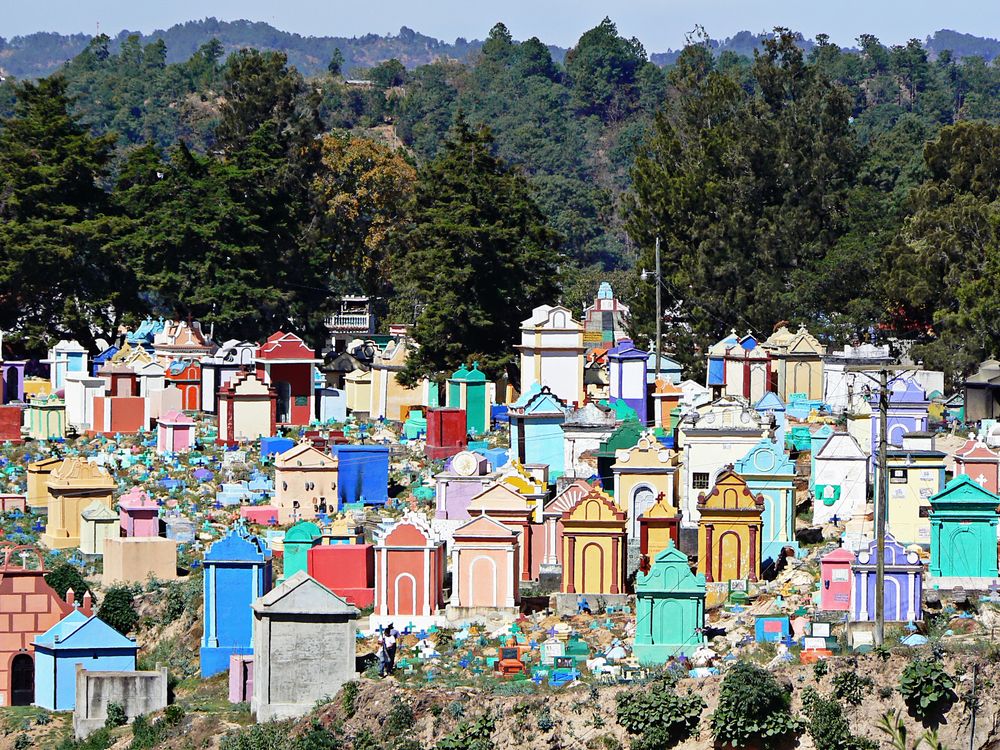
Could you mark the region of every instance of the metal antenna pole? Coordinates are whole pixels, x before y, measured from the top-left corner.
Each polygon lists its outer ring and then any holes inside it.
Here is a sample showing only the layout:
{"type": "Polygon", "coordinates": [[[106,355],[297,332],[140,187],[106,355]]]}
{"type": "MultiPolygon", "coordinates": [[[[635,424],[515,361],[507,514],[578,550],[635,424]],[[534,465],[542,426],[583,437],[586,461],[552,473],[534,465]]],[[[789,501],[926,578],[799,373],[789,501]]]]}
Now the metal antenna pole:
{"type": "Polygon", "coordinates": [[[887,510],[887,426],[888,396],[888,369],[882,368],[880,374],[879,411],[878,484],[875,513],[876,519],[877,561],[876,560],[875,625],[874,642],[877,647],[883,645],[885,616],[884,607],[885,555],[885,545],[887,510]]]}
{"type": "Polygon", "coordinates": [[[657,236],[655,244],[655,270],[656,292],[656,333],[655,354],[656,358],[655,367],[655,380],[659,380],[661,369],[662,316],[661,297],[661,282],[660,247],[660,238],[657,236]]]}

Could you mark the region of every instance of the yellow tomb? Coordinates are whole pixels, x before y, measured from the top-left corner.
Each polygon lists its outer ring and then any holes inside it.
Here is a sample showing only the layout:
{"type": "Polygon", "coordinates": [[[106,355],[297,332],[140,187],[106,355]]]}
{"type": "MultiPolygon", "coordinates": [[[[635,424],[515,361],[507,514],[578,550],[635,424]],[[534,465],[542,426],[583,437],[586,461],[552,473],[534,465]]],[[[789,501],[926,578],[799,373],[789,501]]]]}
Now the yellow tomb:
{"type": "Polygon", "coordinates": [[[616,505],[614,500],[600,488],[595,486],[569,509],[563,512],[562,520],[563,568],[563,593],[587,594],[625,594],[626,514],[616,505]]]}
{"type": "Polygon", "coordinates": [[[81,515],[96,499],[111,509],[113,505],[113,492],[117,485],[113,478],[103,468],[77,457],[69,457],[51,473],[48,480],[48,520],[45,531],[40,538],[40,543],[51,549],[64,549],[80,546],[81,515]]]}
{"type": "Polygon", "coordinates": [[[764,499],[762,495],[754,496],[743,478],[730,469],[723,470],[710,494],[700,493],[698,500],[699,519],[698,532],[698,572],[704,574],[707,582],[724,582],[743,579],[755,581],[759,578],[764,499]]]}

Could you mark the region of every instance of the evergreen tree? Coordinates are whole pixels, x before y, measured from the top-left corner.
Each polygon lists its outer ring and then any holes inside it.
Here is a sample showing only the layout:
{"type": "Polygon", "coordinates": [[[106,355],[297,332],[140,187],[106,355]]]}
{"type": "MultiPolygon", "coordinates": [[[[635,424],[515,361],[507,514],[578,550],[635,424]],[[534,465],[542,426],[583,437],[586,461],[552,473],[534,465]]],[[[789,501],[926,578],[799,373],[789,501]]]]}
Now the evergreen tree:
{"type": "Polygon", "coordinates": [[[554,303],[558,289],[559,237],[548,227],[522,175],[491,154],[492,139],[487,129],[472,130],[461,116],[440,154],[420,171],[412,215],[412,225],[406,237],[406,253],[400,265],[398,285],[405,299],[421,304],[414,337],[421,348],[411,355],[401,379],[411,383],[422,376],[443,373],[476,359],[488,374],[496,376],[512,362],[520,324],[538,304],[554,303]]]}
{"type": "Polygon", "coordinates": [[[130,285],[117,258],[104,251],[111,227],[107,196],[100,183],[105,178],[114,137],[93,137],[70,116],[65,80],[55,77],[17,85],[15,115],[0,124],[0,328],[36,349],[59,337],[75,337],[85,345],[92,345],[96,334],[108,335],[114,330],[127,300],[130,285]]]}

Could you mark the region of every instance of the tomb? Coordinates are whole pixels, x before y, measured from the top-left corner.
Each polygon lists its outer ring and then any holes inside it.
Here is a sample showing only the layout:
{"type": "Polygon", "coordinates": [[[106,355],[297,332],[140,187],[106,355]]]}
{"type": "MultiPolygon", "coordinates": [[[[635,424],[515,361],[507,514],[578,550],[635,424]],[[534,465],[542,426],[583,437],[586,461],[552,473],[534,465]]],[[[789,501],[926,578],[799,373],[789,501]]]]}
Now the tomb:
{"type": "MultiPolygon", "coordinates": [[[[25,385],[25,373],[26,361],[4,361],[0,351],[0,403],[7,404],[26,400],[25,385]]],[[[49,394],[36,394],[40,396],[49,394]]]]}
{"type": "Polygon", "coordinates": [[[72,374],[85,376],[89,373],[87,361],[87,350],[76,341],[61,340],[48,352],[48,358],[42,362],[49,365],[51,392],[55,392],[64,389],[67,375],[72,374]]]}
{"type": "Polygon", "coordinates": [[[534,384],[544,387],[564,404],[582,405],[585,399],[583,380],[585,346],[583,340],[584,332],[583,325],[574,319],[570,310],[561,306],[542,305],[533,309],[532,316],[521,323],[521,343],[516,347],[519,351],[522,394],[526,394],[534,384]]]}
{"type": "MultiPolygon", "coordinates": [[[[276,394],[276,420],[278,424],[308,426],[315,413],[315,398],[313,378],[313,367],[323,362],[296,334],[279,331],[270,336],[259,349],[255,358],[257,376],[272,386],[276,394]]],[[[273,429],[266,434],[274,434],[273,429]]]]}
{"type": "MultiPolygon", "coordinates": [[[[921,603],[922,599],[922,581],[923,567],[916,552],[908,551],[888,533],[885,542],[884,569],[885,581],[883,597],[884,617],[886,622],[914,622],[922,619],[921,603]]],[[[877,554],[877,541],[872,540],[864,551],[859,553],[852,567],[853,579],[851,621],[875,621],[875,610],[877,554]]]]}
{"type": "Polygon", "coordinates": [[[355,654],[355,623],[359,611],[301,570],[252,604],[254,626],[253,631],[254,674],[251,709],[258,722],[288,719],[306,714],[324,697],[337,693],[344,683],[357,678],[355,654]]]}
{"type": "Polygon", "coordinates": [[[823,399],[823,358],[826,354],[826,349],[804,326],[800,326],[795,333],[782,326],[760,345],[770,353],[776,391],[781,400],[787,402],[793,393],[804,393],[808,399],[823,399]]]}
{"type": "MultiPolygon", "coordinates": [[[[926,546],[930,544],[930,498],[944,488],[947,454],[935,449],[935,437],[926,433],[908,433],[902,438],[903,444],[901,448],[892,448],[887,451],[886,465],[888,477],[887,529],[902,544],[920,544],[926,546]]],[[[879,476],[876,470],[874,487],[878,487],[879,476]]]]}
{"type": "Polygon", "coordinates": [[[618,425],[614,411],[607,407],[592,402],[588,402],[579,408],[570,410],[561,426],[564,455],[563,465],[565,478],[588,480],[598,472],[596,454],[602,442],[608,439],[618,425]]]}
{"type": "Polygon", "coordinates": [[[161,581],[169,581],[177,579],[177,541],[156,537],[115,537],[106,539],[104,543],[104,566],[103,580],[108,583],[145,584],[150,578],[161,581]]]}
{"type": "MultiPolygon", "coordinates": [[[[920,433],[926,431],[928,423],[928,411],[929,403],[924,390],[914,378],[907,378],[891,381],[889,387],[887,417],[887,445],[899,447],[903,445],[905,435],[912,433],[920,433]]],[[[876,452],[880,437],[879,432],[878,394],[876,393],[868,400],[873,411],[870,420],[872,452],[876,452]]]]}
{"type": "Polygon", "coordinates": [[[194,445],[195,427],[194,420],[182,412],[172,410],[160,416],[157,422],[157,453],[185,453],[191,450],[194,445]]]}
{"type": "Polygon", "coordinates": [[[252,370],[258,347],[257,343],[232,339],[223,343],[214,354],[203,356],[200,360],[200,378],[201,410],[210,413],[216,413],[218,409],[218,393],[221,387],[229,382],[240,371],[252,370]]]}
{"type": "Polygon", "coordinates": [[[24,419],[24,413],[21,406],[13,405],[8,405],[6,406],[0,406],[0,442],[9,442],[13,444],[19,444],[23,442],[22,433],[22,423],[24,419]]]}
{"type": "Polygon", "coordinates": [[[489,474],[487,459],[479,454],[466,451],[461,451],[452,457],[445,470],[435,475],[436,519],[447,520],[464,520],[469,518],[468,506],[472,499],[493,482],[493,476],[489,474]]]}
{"type": "Polygon", "coordinates": [[[29,464],[26,473],[27,492],[26,497],[27,505],[34,510],[43,510],[47,511],[49,496],[47,484],[52,471],[63,463],[63,459],[53,456],[29,464]]]}
{"type": "Polygon", "coordinates": [[[634,654],[641,665],[662,665],[670,659],[682,655],[689,656],[707,641],[703,633],[705,622],[706,579],[703,574],[692,574],[687,557],[671,543],[656,555],[647,573],[638,573],[636,581],[636,628],[634,654]]]}
{"type": "Polygon", "coordinates": [[[535,549],[540,545],[536,542],[534,531],[538,528],[532,521],[533,510],[525,497],[504,482],[490,486],[472,500],[467,508],[470,518],[486,516],[501,523],[519,535],[518,545],[521,557],[518,566],[522,581],[529,581],[538,576],[540,561],[535,549]]]}
{"type": "Polygon", "coordinates": [[[795,537],[795,465],[784,451],[783,440],[775,441],[769,438],[762,438],[745,457],[735,463],[734,470],[746,483],[751,495],[763,497],[764,501],[762,520],[761,562],[768,560],[776,564],[783,549],[790,548],[798,555],[800,550],[795,537]]]}
{"type": "Polygon", "coordinates": [[[508,409],[512,455],[522,463],[538,463],[548,465],[553,479],[562,475],[564,469],[563,426],[566,416],[566,403],[547,387],[533,382],[508,409]]]}
{"type": "MultiPolygon", "coordinates": [[[[11,706],[29,706],[34,702],[35,670],[33,640],[75,610],[72,602],[63,601],[45,581],[44,555],[36,547],[18,546],[0,540],[0,598],[3,613],[0,617],[0,708],[11,706]]],[[[88,593],[84,602],[86,613],[90,612],[90,598],[88,593]]]]}
{"type": "Polygon", "coordinates": [[[159,537],[159,504],[139,487],[134,487],[119,498],[118,505],[120,513],[119,523],[120,531],[116,536],[131,537],[159,537]]]}
{"type": "Polygon", "coordinates": [[[116,434],[134,434],[149,427],[151,421],[149,399],[136,396],[132,397],[96,395],[93,399],[93,418],[87,431],[89,435],[116,434]]]}
{"type": "Polygon", "coordinates": [[[102,555],[104,550],[104,543],[106,539],[119,537],[119,516],[101,500],[95,500],[81,511],[79,548],[81,553],[89,555],[102,555]]]}
{"type": "Polygon", "coordinates": [[[592,304],[584,310],[584,343],[589,350],[598,347],[607,348],[613,346],[615,342],[626,337],[629,317],[629,307],[622,303],[615,297],[611,284],[605,281],[600,283],[597,295],[592,304]]]}
{"type": "Polygon", "coordinates": [[[370,628],[383,627],[391,623],[402,627],[412,623],[416,627],[428,627],[439,622],[438,612],[444,605],[443,586],[445,567],[445,546],[419,514],[407,513],[399,520],[383,522],[375,532],[375,595],[374,612],[370,619],[370,628]]]}
{"type": "Polygon", "coordinates": [[[481,435],[489,431],[491,420],[491,405],[495,394],[495,390],[478,367],[478,362],[474,362],[471,371],[463,365],[453,373],[447,384],[446,400],[447,406],[463,410],[466,416],[466,432],[473,435],[481,435]]]}
{"type": "Polygon", "coordinates": [[[282,551],[283,565],[282,579],[286,579],[300,571],[308,571],[308,551],[322,542],[322,533],[320,527],[309,521],[300,521],[292,526],[285,532],[282,551]]]}
{"type": "Polygon", "coordinates": [[[668,380],[661,378],[654,382],[653,391],[651,395],[653,403],[653,423],[655,427],[663,430],[672,436],[679,420],[679,413],[674,411],[679,409],[683,392],[679,387],[668,380]]]}
{"type": "Polygon", "coordinates": [[[938,493],[930,498],[930,575],[935,578],[995,579],[999,576],[997,548],[999,496],[974,480],[968,475],[958,475],[938,493]]]}
{"type": "Polygon", "coordinates": [[[80,741],[106,725],[109,705],[114,702],[123,710],[128,721],[166,708],[168,701],[168,676],[167,667],[159,667],[154,671],[95,671],[78,664],[76,670],[76,703],[73,715],[74,737],[80,741]]]}
{"type": "Polygon", "coordinates": [[[432,460],[439,460],[452,456],[466,449],[468,442],[467,423],[466,414],[462,409],[454,408],[441,407],[427,409],[427,425],[425,455],[432,460]]]}
{"type": "Polygon", "coordinates": [[[135,641],[121,634],[95,616],[74,610],[34,640],[35,656],[35,706],[53,711],[74,710],[76,703],[76,673],[78,664],[95,671],[112,672],[127,672],[136,670],[137,645],[135,641]]]}
{"type": "Polygon", "coordinates": [[[863,511],[867,500],[868,486],[868,458],[854,437],[848,433],[832,433],[814,455],[814,467],[811,479],[813,486],[813,523],[817,525],[830,523],[834,517],[846,520],[863,511]]]}
{"type": "Polygon", "coordinates": [[[700,514],[698,534],[698,571],[704,574],[707,582],[724,582],[743,579],[758,580],[760,575],[761,528],[764,498],[751,492],[744,479],[728,468],[719,476],[710,494],[701,493],[698,499],[698,507],[700,514]]]}
{"type": "Polygon", "coordinates": [[[564,487],[542,510],[543,526],[542,530],[543,544],[542,558],[540,562],[540,574],[559,575],[561,586],[563,553],[563,526],[562,519],[563,513],[574,508],[578,501],[589,493],[593,487],[588,483],[579,479],[564,487]]]}
{"type": "Polygon", "coordinates": [[[105,395],[116,397],[129,397],[138,396],[139,392],[136,374],[130,366],[108,362],[96,372],[96,376],[102,378],[105,382],[105,395]]]}
{"type": "Polygon", "coordinates": [[[67,459],[52,471],[46,484],[49,496],[47,524],[39,542],[50,549],[65,549],[80,546],[80,513],[96,499],[110,509],[112,505],[112,494],[118,485],[106,470],[79,457],[74,456],[67,459]]]}
{"type": "Polygon", "coordinates": [[[338,458],[322,452],[304,442],[275,457],[275,493],[273,504],[278,510],[278,522],[282,525],[315,518],[320,514],[326,514],[336,509],[338,492],[338,458]]]}
{"type": "Polygon", "coordinates": [[[25,412],[25,424],[28,430],[28,437],[33,440],[53,440],[65,438],[66,434],[66,406],[64,400],[55,395],[32,397],[25,412]]]}
{"type": "Polygon", "coordinates": [[[761,416],[765,424],[769,426],[769,437],[783,447],[785,440],[787,419],[786,406],[774,392],[768,392],[754,404],[754,408],[761,416]]]}
{"type": "Polygon", "coordinates": [[[362,444],[343,444],[331,446],[331,453],[339,461],[338,472],[338,510],[342,510],[344,506],[362,503],[366,505],[384,505],[388,499],[389,467],[389,446],[362,444]]]}
{"type": "Polygon", "coordinates": [[[421,389],[403,386],[398,379],[398,374],[405,366],[411,343],[404,335],[397,340],[391,340],[384,351],[376,353],[369,373],[370,379],[370,401],[367,411],[371,419],[382,418],[393,421],[404,421],[407,408],[422,403],[421,389]]]}
{"type": "Polygon", "coordinates": [[[484,515],[469,521],[454,531],[451,552],[452,590],[448,618],[454,620],[484,615],[491,617],[503,615],[513,618],[518,614],[517,606],[520,600],[518,584],[520,576],[519,572],[518,535],[500,522],[484,515]]]}
{"type": "Polygon", "coordinates": [[[86,431],[95,423],[94,404],[96,398],[103,396],[105,385],[103,378],[89,376],[85,373],[71,373],[66,379],[64,393],[67,425],[74,427],[79,431],[86,431]]]}
{"type": "Polygon", "coordinates": [[[607,355],[610,374],[609,397],[612,402],[623,401],[635,411],[641,424],[645,425],[649,423],[647,419],[647,360],[649,353],[636,347],[630,339],[622,339],[613,348],[609,349],[607,355]]]}
{"type": "Polygon", "coordinates": [[[728,336],[708,349],[708,366],[707,385],[718,396],[741,397],[754,403],[763,397],[766,392],[774,390],[770,352],[762,346],[750,332],[740,338],[733,329],[728,336]]]}
{"type": "Polygon", "coordinates": [[[322,423],[344,423],[347,417],[347,399],[345,390],[329,387],[323,387],[316,390],[317,406],[317,419],[322,423]]]}
{"type": "Polygon", "coordinates": [[[277,397],[275,388],[267,385],[254,373],[241,372],[234,375],[232,379],[219,389],[219,436],[217,442],[224,444],[233,444],[250,441],[275,434],[276,420],[277,397]]]}
{"type": "MultiPolygon", "coordinates": [[[[202,357],[212,354],[218,347],[203,334],[200,322],[196,321],[168,321],[164,322],[163,327],[154,333],[151,345],[157,359],[161,364],[166,365],[175,360],[189,360],[196,361],[202,357]]],[[[193,409],[199,408],[194,405],[193,409]]]]}
{"type": "Polygon", "coordinates": [[[360,542],[355,538],[352,543],[333,543],[314,546],[307,550],[307,573],[339,596],[359,608],[366,609],[373,606],[375,595],[375,558],[373,545],[360,542]]]}
{"type": "Polygon", "coordinates": [[[612,498],[598,487],[592,487],[588,493],[577,500],[573,506],[562,513],[563,535],[563,594],[625,594],[626,514],[617,506],[612,498]]]}
{"type": "Polygon", "coordinates": [[[820,561],[820,608],[825,611],[849,611],[851,603],[851,593],[853,588],[852,567],[855,560],[855,555],[847,549],[838,548],[823,556],[820,561]]]}
{"type": "Polygon", "coordinates": [[[639,536],[639,550],[640,554],[652,560],[672,543],[676,547],[679,541],[680,512],[665,494],[660,493],[654,505],[644,511],[638,518],[639,536]]]}
{"type": "Polygon", "coordinates": [[[672,451],[664,447],[651,432],[647,431],[633,448],[617,451],[616,460],[612,467],[614,485],[614,496],[617,503],[628,510],[628,533],[631,540],[639,541],[639,518],[654,505],[658,496],[664,497],[668,502],[673,501],[675,494],[674,480],[677,469],[675,457],[672,451]]]}
{"type": "Polygon", "coordinates": [[[178,389],[181,395],[181,409],[188,411],[197,411],[201,404],[201,369],[199,361],[186,359],[172,361],[165,367],[165,382],[172,385],[178,389]]]}
{"type": "Polygon", "coordinates": [[[272,554],[262,539],[249,533],[243,525],[237,525],[210,546],[202,562],[204,573],[204,629],[200,652],[201,674],[203,679],[227,670],[231,654],[250,654],[252,647],[252,619],[250,605],[272,588],[272,554]]]}
{"type": "Polygon", "coordinates": [[[966,443],[953,454],[955,476],[968,475],[985,489],[993,493],[1000,493],[1000,456],[992,450],[973,434],[966,443]]]}

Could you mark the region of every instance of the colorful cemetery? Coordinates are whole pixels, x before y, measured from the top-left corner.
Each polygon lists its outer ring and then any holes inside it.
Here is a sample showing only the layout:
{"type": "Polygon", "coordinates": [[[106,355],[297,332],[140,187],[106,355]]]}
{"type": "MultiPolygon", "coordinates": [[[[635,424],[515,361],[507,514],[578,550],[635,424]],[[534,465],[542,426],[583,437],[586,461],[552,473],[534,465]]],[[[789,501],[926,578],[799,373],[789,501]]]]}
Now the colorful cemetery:
{"type": "MultiPolygon", "coordinates": [[[[361,608],[368,608],[373,606],[375,598],[375,554],[373,545],[364,543],[363,537],[359,540],[354,538],[351,543],[330,543],[313,545],[307,549],[307,573],[324,586],[355,606],[361,608]]],[[[286,570],[289,564],[286,556],[286,570]]]]}
{"type": "Polygon", "coordinates": [[[762,522],[761,561],[776,563],[784,550],[791,550],[795,556],[800,552],[799,545],[795,538],[795,465],[784,451],[783,442],[764,437],[748,454],[734,465],[734,470],[746,483],[751,495],[763,497],[764,503],[762,522]]]}
{"type": "Polygon", "coordinates": [[[318,450],[305,442],[301,442],[274,459],[275,479],[275,491],[273,504],[277,511],[278,523],[283,525],[303,520],[314,520],[317,516],[336,510],[338,487],[338,458],[318,450]]]}
{"type": "Polygon", "coordinates": [[[401,627],[429,627],[441,621],[440,612],[444,606],[443,586],[445,569],[445,545],[420,515],[409,513],[397,521],[385,521],[375,532],[375,593],[374,612],[370,620],[370,628],[383,627],[392,624],[401,627]]]}
{"type": "Polygon", "coordinates": [[[278,586],[252,602],[253,629],[253,687],[250,707],[258,722],[286,719],[306,714],[324,697],[337,692],[344,683],[357,677],[355,654],[355,621],[360,613],[356,608],[304,572],[299,570],[278,586]]]}
{"type": "Polygon", "coordinates": [[[513,619],[518,613],[520,575],[519,570],[518,534],[503,524],[485,514],[467,522],[453,532],[451,550],[452,587],[448,617],[455,621],[483,614],[493,617],[503,614],[513,619]]]}
{"type": "Polygon", "coordinates": [[[471,500],[467,510],[471,518],[486,516],[503,524],[519,536],[518,543],[521,556],[518,565],[522,581],[530,581],[538,576],[540,561],[539,549],[540,541],[534,533],[536,526],[533,522],[533,510],[526,497],[504,482],[490,486],[471,500]]]}
{"type": "Polygon", "coordinates": [[[27,489],[26,500],[28,507],[35,509],[47,509],[49,500],[48,483],[51,473],[63,463],[63,459],[53,456],[36,461],[29,464],[26,471],[26,485],[27,489]]]}
{"type": "Polygon", "coordinates": [[[538,463],[548,465],[551,476],[555,478],[562,475],[564,468],[564,458],[562,426],[566,418],[567,404],[547,386],[534,382],[525,391],[518,400],[509,406],[508,414],[512,455],[523,464],[538,463]]]}
{"type": "Polygon", "coordinates": [[[616,595],[625,593],[626,566],[625,561],[627,516],[615,503],[614,499],[598,487],[593,487],[562,514],[563,572],[562,594],[575,594],[616,595]]]}
{"type": "Polygon", "coordinates": [[[78,457],[70,457],[53,469],[46,483],[48,494],[48,513],[45,531],[40,538],[40,543],[51,549],[66,549],[80,546],[81,513],[96,500],[112,509],[112,493],[117,487],[117,483],[104,468],[78,457]]]}
{"type": "Polygon", "coordinates": [[[652,560],[671,544],[678,546],[679,539],[680,512],[672,501],[667,495],[661,493],[656,497],[656,502],[638,517],[639,554],[652,560]]]}
{"type": "MultiPolygon", "coordinates": [[[[119,515],[101,500],[94,500],[80,512],[80,536],[79,551],[85,555],[105,555],[105,541],[118,538],[119,526],[119,515]]],[[[104,568],[106,576],[107,570],[107,563],[105,560],[104,568]]]]}
{"type": "Polygon", "coordinates": [[[992,450],[974,434],[953,454],[955,476],[969,476],[982,487],[990,492],[996,493],[1000,492],[1000,455],[992,450]]]}
{"type": "Polygon", "coordinates": [[[533,309],[531,317],[521,323],[521,344],[515,348],[519,350],[522,394],[526,394],[534,383],[545,388],[565,405],[581,405],[585,399],[583,382],[584,358],[585,350],[583,325],[574,319],[570,310],[561,306],[542,305],[533,309]]]}
{"type": "Polygon", "coordinates": [[[848,612],[850,608],[854,584],[852,568],[855,562],[855,554],[844,548],[838,548],[824,555],[820,562],[820,608],[824,611],[839,611],[848,612]]]}
{"type": "Polygon", "coordinates": [[[195,424],[193,419],[180,411],[170,410],[160,416],[157,421],[157,441],[156,448],[158,453],[186,453],[194,447],[195,433],[195,424]]]}
{"type": "Polygon", "coordinates": [[[998,570],[998,511],[1000,496],[980,484],[967,475],[959,475],[950,481],[941,491],[930,498],[930,577],[938,579],[961,579],[966,588],[976,588],[971,579],[996,579],[1000,574],[998,570]]]}
{"type": "Polygon", "coordinates": [[[468,442],[468,437],[466,413],[462,409],[446,407],[437,407],[427,409],[426,424],[426,437],[425,454],[429,460],[438,460],[448,458],[466,449],[468,442]]]}
{"type": "MultiPolygon", "coordinates": [[[[892,381],[889,387],[887,417],[887,443],[892,446],[902,446],[904,437],[909,433],[921,433],[927,429],[929,402],[923,389],[916,380],[909,378],[892,381]]],[[[871,422],[871,444],[874,452],[879,444],[879,433],[878,394],[874,394],[869,402],[872,408],[871,422]]]]}
{"type": "Polygon", "coordinates": [[[39,396],[31,399],[25,411],[24,419],[28,432],[28,438],[34,440],[52,440],[66,438],[66,407],[64,399],[54,394],[39,396]]]}
{"type": "Polygon", "coordinates": [[[343,510],[346,505],[384,505],[388,499],[388,493],[390,452],[388,446],[364,444],[342,444],[331,446],[332,455],[338,460],[338,503],[337,510],[343,510]]]}
{"type": "Polygon", "coordinates": [[[539,562],[539,575],[557,576],[561,586],[563,567],[563,513],[572,510],[581,499],[590,493],[592,486],[588,483],[579,479],[564,487],[543,507],[541,536],[543,540],[541,558],[539,562]]]}
{"type": "Polygon", "coordinates": [[[370,373],[370,405],[368,411],[369,418],[403,421],[410,407],[426,404],[427,380],[422,383],[423,388],[410,388],[399,382],[398,375],[405,366],[411,344],[404,335],[395,341],[391,341],[385,350],[375,354],[370,373]]]}
{"type": "Polygon", "coordinates": [[[631,339],[623,339],[607,352],[608,365],[610,373],[609,384],[609,397],[611,402],[622,401],[634,410],[640,423],[644,425],[648,424],[647,415],[647,361],[649,353],[636,347],[631,339]]]}
{"type": "Polygon", "coordinates": [[[765,502],[763,496],[753,494],[741,476],[728,468],[719,477],[710,493],[702,493],[698,499],[699,518],[698,541],[698,571],[704,574],[708,583],[722,583],[739,580],[757,581],[760,575],[762,519],[765,502]]]}
{"type": "Polygon", "coordinates": [[[204,630],[200,652],[201,676],[206,678],[229,669],[230,656],[252,654],[252,619],[250,605],[272,588],[272,554],[263,540],[249,533],[244,526],[237,525],[212,544],[201,563],[204,570],[204,630]]]}
{"type": "Polygon", "coordinates": [[[282,542],[282,549],[283,571],[280,581],[288,578],[300,571],[308,572],[309,551],[322,543],[322,531],[319,526],[310,521],[300,521],[291,526],[285,533],[282,542]]]}
{"type": "MultiPolygon", "coordinates": [[[[69,601],[63,601],[45,581],[44,557],[38,548],[0,542],[0,650],[0,706],[30,706],[35,700],[35,663],[34,640],[50,629],[74,610],[72,596],[68,591],[69,601]]],[[[88,614],[90,597],[88,593],[84,606],[88,614]]]]}
{"type": "Polygon", "coordinates": [[[813,456],[813,467],[811,481],[814,498],[813,509],[813,524],[829,524],[835,519],[845,521],[864,510],[868,495],[868,458],[854,437],[848,433],[838,432],[829,435],[813,456]]]}
{"type": "Polygon", "coordinates": [[[682,655],[689,656],[707,640],[704,635],[705,616],[706,580],[702,573],[695,575],[691,571],[687,557],[671,543],[657,554],[648,571],[639,573],[636,580],[636,616],[635,655],[641,665],[659,665],[682,655]]]}
{"type": "Polygon", "coordinates": [[[256,343],[234,339],[224,342],[214,354],[204,356],[200,359],[201,377],[200,387],[201,399],[200,410],[209,413],[216,413],[218,409],[218,395],[220,388],[228,383],[238,372],[253,369],[258,346],[256,343]]]}
{"type": "MultiPolygon", "coordinates": [[[[888,497],[887,510],[887,527],[890,533],[903,544],[917,544],[928,545],[930,541],[930,498],[944,488],[947,454],[935,449],[934,438],[921,434],[904,436],[902,448],[887,450],[888,497]]],[[[876,472],[876,488],[879,478],[876,472]]]]}
{"type": "Polygon", "coordinates": [[[121,634],[95,616],[74,610],[34,640],[35,660],[35,694],[34,705],[53,711],[73,710],[76,704],[77,667],[83,666],[92,671],[117,672],[135,671],[138,648],[135,641],[121,634]]]}
{"type": "MultiPolygon", "coordinates": [[[[921,601],[922,597],[923,567],[916,552],[908,551],[890,534],[886,534],[884,551],[884,569],[885,581],[883,591],[884,618],[886,622],[912,622],[922,619],[921,601]]],[[[853,581],[851,619],[859,622],[874,621],[876,616],[877,564],[877,541],[871,540],[864,551],[859,553],[852,567],[853,581]]]]}

